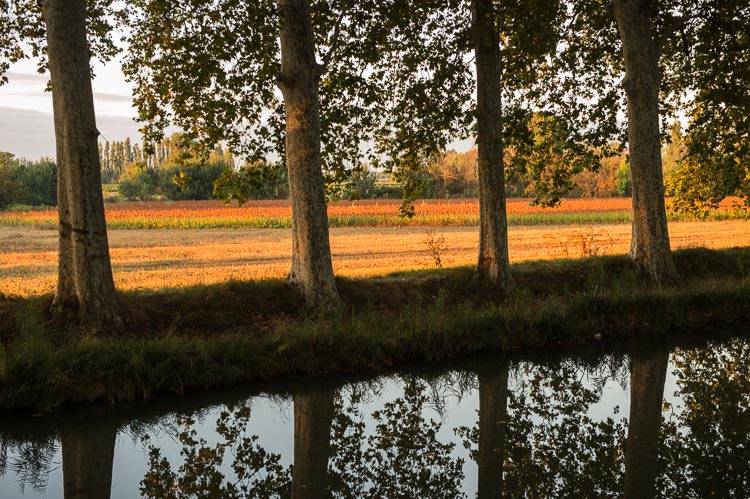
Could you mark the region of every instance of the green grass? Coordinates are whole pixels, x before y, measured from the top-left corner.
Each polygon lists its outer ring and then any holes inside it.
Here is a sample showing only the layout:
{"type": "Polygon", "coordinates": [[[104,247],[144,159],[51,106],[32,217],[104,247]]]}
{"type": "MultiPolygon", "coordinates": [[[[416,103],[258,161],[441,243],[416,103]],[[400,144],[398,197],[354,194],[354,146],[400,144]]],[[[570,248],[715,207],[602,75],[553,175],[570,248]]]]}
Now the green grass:
{"type": "Polygon", "coordinates": [[[135,292],[122,295],[133,328],[127,335],[91,337],[83,332],[59,328],[46,321],[44,307],[49,297],[24,300],[10,297],[0,298],[0,335],[3,347],[0,356],[0,408],[49,409],[68,402],[111,401],[146,398],[161,392],[182,393],[189,390],[250,381],[356,371],[375,372],[405,363],[448,359],[479,352],[561,348],[615,338],[746,327],[750,322],[750,248],[723,251],[689,250],[676,253],[676,263],[683,277],[679,287],[656,289],[638,281],[625,257],[526,263],[513,266],[516,288],[506,299],[472,283],[469,268],[401,273],[378,279],[338,280],[344,304],[332,317],[318,318],[305,315],[300,299],[283,281],[238,282],[157,292],[135,292]]]}

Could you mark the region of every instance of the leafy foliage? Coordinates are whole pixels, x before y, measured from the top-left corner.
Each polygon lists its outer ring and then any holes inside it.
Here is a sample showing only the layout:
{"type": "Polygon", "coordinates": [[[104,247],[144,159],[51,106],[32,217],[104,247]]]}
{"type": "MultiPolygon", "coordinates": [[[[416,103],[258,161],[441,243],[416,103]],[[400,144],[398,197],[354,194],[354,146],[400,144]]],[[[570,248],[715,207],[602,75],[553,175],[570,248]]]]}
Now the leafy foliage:
{"type": "Polygon", "coordinates": [[[273,163],[260,160],[252,162],[248,162],[237,170],[225,168],[219,178],[214,182],[213,195],[228,202],[236,201],[239,206],[251,199],[279,199],[286,198],[288,193],[288,183],[286,171],[280,163],[273,163]]]}
{"type": "Polygon", "coordinates": [[[0,207],[6,207],[13,204],[34,206],[41,205],[54,206],[56,202],[56,165],[51,159],[43,159],[36,161],[18,160],[9,153],[0,152],[0,207]]]}
{"type": "Polygon", "coordinates": [[[675,374],[680,405],[665,422],[663,439],[660,450],[664,473],[658,480],[663,497],[734,497],[743,495],[750,485],[750,468],[746,465],[750,459],[750,371],[749,367],[750,348],[744,339],[732,339],[724,345],[718,344],[691,350],[678,350],[674,357],[675,374]]]}
{"type": "MultiPolygon", "coordinates": [[[[46,41],[46,29],[42,14],[42,3],[35,0],[0,0],[0,11],[0,85],[8,81],[6,72],[11,64],[23,59],[33,59],[37,61],[38,71],[43,74],[47,68],[46,41]]],[[[87,8],[87,33],[89,49],[93,57],[105,62],[112,59],[119,51],[116,41],[111,35],[116,32],[115,28],[123,23],[125,14],[119,1],[115,0],[88,0],[86,4],[87,8]]]]}
{"type": "Polygon", "coordinates": [[[257,436],[244,434],[252,412],[248,406],[241,406],[232,411],[223,410],[215,426],[221,441],[210,447],[204,438],[199,438],[194,428],[195,420],[189,417],[181,418],[178,439],[182,446],[181,455],[184,461],[177,472],[173,471],[169,462],[161,453],[160,448],[150,445],[149,450],[149,470],[141,483],[140,492],[144,497],[161,499],[166,498],[211,497],[234,498],[246,497],[269,498],[289,495],[290,471],[280,464],[281,455],[270,453],[257,444],[257,436]],[[231,468],[237,480],[227,481],[220,469],[228,452],[232,455],[231,468]]]}
{"type": "MultiPolygon", "coordinates": [[[[544,497],[620,497],[625,458],[623,448],[627,425],[624,419],[615,420],[611,416],[598,421],[590,415],[590,408],[602,399],[602,386],[584,384],[578,368],[569,362],[546,366],[521,365],[518,373],[523,380],[516,389],[508,391],[508,419],[506,451],[503,467],[505,494],[511,497],[524,497],[530,495],[544,497]]],[[[472,458],[477,459],[478,426],[457,428],[457,434],[464,439],[464,446],[472,450],[472,458]]],[[[619,408],[613,407],[613,416],[617,416],[619,408]]]]}
{"type": "Polygon", "coordinates": [[[681,45],[670,53],[669,64],[673,65],[677,87],[692,98],[688,100],[687,107],[690,118],[686,132],[686,174],[694,176],[693,184],[701,187],[693,190],[683,189],[681,193],[685,210],[700,210],[706,206],[713,206],[726,196],[739,195],[750,205],[750,95],[746,90],[750,76],[750,3],[733,0],[682,0],[684,22],[679,32],[681,45]]]}
{"type": "Polygon", "coordinates": [[[513,156],[513,167],[524,177],[532,180],[527,188],[527,194],[533,195],[535,205],[552,206],[559,204],[561,195],[570,191],[574,186],[573,179],[575,174],[585,170],[596,170],[599,166],[599,157],[591,148],[569,142],[571,132],[562,121],[552,115],[532,114],[526,129],[527,136],[524,140],[518,141],[513,156]]]}
{"type": "MultiPolygon", "coordinates": [[[[237,0],[224,0],[208,3],[197,0],[140,0],[131,4],[131,33],[124,71],[135,87],[135,100],[147,139],[151,141],[161,137],[167,123],[175,123],[200,142],[210,146],[226,140],[231,150],[253,162],[274,156],[284,162],[284,117],[280,93],[274,89],[279,70],[278,17],[274,0],[264,0],[250,4],[237,0]]],[[[368,56],[361,47],[361,29],[369,25],[365,2],[339,1],[313,2],[312,13],[318,57],[326,67],[320,83],[321,113],[321,144],[323,168],[331,180],[340,179],[346,169],[359,163],[360,145],[368,140],[367,126],[374,99],[365,83],[368,56]]]]}
{"type": "Polygon", "coordinates": [[[452,498],[463,497],[459,490],[463,479],[462,460],[454,458],[450,455],[455,444],[440,442],[437,435],[441,426],[439,422],[424,419],[423,412],[429,399],[425,393],[426,385],[419,379],[410,379],[405,382],[403,396],[385,404],[384,408],[371,414],[375,421],[375,432],[368,439],[369,446],[365,454],[372,484],[368,494],[372,497],[419,497],[452,498]]]}
{"type": "Polygon", "coordinates": [[[127,164],[117,183],[120,194],[127,199],[150,199],[158,195],[170,200],[205,200],[213,198],[216,181],[223,175],[234,170],[234,160],[231,153],[225,152],[219,147],[207,152],[198,144],[179,134],[175,134],[171,139],[156,144],[160,148],[166,144],[162,152],[165,156],[154,155],[146,157],[150,165],[143,161],[137,161],[127,164]]]}

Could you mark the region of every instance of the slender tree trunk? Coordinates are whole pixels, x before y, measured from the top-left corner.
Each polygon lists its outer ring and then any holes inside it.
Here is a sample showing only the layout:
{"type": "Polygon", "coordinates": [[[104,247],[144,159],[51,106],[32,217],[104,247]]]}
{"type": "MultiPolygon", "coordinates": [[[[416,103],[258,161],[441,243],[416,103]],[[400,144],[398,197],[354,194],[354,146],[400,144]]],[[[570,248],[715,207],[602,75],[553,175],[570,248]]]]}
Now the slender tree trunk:
{"type": "Polygon", "coordinates": [[[101,428],[100,427],[88,428],[82,426],[73,432],[64,432],[61,438],[63,469],[64,495],[65,499],[109,499],[111,494],[112,471],[117,430],[113,427],[101,428]]]}
{"type": "Polygon", "coordinates": [[[286,118],[286,153],[292,209],[293,257],[290,279],[301,286],[309,307],[324,310],[336,304],[338,299],[333,273],[330,248],[324,184],[320,161],[319,81],[321,69],[315,58],[315,43],[308,0],[277,0],[280,18],[281,70],[278,81],[284,99],[286,118]]]}
{"type": "Polygon", "coordinates": [[[45,0],[43,10],[47,34],[47,45],[52,87],[57,159],[57,185],[59,221],[59,243],[58,284],[53,306],[54,311],[68,320],[77,320],[93,329],[119,328],[121,324],[111,268],[101,185],[101,172],[97,140],[99,133],[96,126],[89,65],[90,57],[86,36],[86,0],[45,0]]]}
{"type": "Polygon", "coordinates": [[[472,20],[475,42],[477,89],[477,112],[478,184],[480,208],[480,233],[479,254],[476,272],[478,278],[492,283],[504,290],[511,286],[511,278],[508,254],[508,237],[504,177],[502,126],[501,77],[500,43],[498,31],[495,20],[492,0],[472,0],[472,20]]]}
{"type": "Polygon", "coordinates": [[[655,482],[657,474],[657,457],[659,430],[661,423],[662,402],[669,355],[669,351],[659,351],[646,356],[637,355],[632,359],[630,382],[631,386],[629,423],[626,447],[625,494],[626,499],[647,499],[655,496],[655,482]]]}
{"type": "Polygon", "coordinates": [[[294,465],[292,471],[292,499],[315,499],[325,497],[333,412],[333,390],[327,389],[323,389],[294,395],[294,465]]]}
{"type": "Polygon", "coordinates": [[[621,37],[625,68],[625,78],[623,83],[627,98],[628,148],[632,180],[633,223],[631,245],[631,255],[637,270],[659,284],[668,284],[676,279],[676,273],[671,255],[666,213],[661,155],[660,118],[659,109],[660,71],[659,66],[660,48],[654,32],[650,0],[613,0],[612,7],[621,37]]]}
{"type": "Polygon", "coordinates": [[[505,449],[507,422],[507,391],[509,364],[503,360],[501,365],[492,372],[479,372],[479,437],[478,460],[478,491],[477,498],[482,499],[491,499],[504,497],[503,482],[503,468],[505,449]]]}

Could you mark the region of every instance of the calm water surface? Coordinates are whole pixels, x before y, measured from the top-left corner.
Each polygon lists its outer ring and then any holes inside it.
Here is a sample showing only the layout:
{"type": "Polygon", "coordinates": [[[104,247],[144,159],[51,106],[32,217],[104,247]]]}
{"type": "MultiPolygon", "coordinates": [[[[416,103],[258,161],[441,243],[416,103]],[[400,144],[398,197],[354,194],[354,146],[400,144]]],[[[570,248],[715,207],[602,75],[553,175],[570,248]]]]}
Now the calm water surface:
{"type": "Polygon", "coordinates": [[[37,417],[19,415],[0,421],[0,497],[96,498],[171,497],[339,497],[343,498],[572,497],[635,497],[746,497],[750,490],[750,341],[737,336],[680,346],[650,343],[608,352],[571,353],[557,358],[483,357],[440,368],[419,369],[368,379],[326,379],[255,389],[219,391],[179,400],[165,400],[134,406],[78,410],[37,417]]]}

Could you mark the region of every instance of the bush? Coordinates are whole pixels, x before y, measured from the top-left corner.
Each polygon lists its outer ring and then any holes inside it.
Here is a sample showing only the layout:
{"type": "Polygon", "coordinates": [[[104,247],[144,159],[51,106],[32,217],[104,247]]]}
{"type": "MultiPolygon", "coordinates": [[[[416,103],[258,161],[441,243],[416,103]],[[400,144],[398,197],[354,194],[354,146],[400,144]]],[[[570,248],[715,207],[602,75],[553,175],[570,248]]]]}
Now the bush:
{"type": "Polygon", "coordinates": [[[350,200],[371,199],[375,197],[376,189],[377,174],[365,167],[355,170],[351,172],[350,178],[348,183],[344,185],[341,194],[342,199],[350,200]]]}
{"type": "Polygon", "coordinates": [[[279,163],[270,163],[261,161],[247,163],[238,169],[225,168],[214,184],[213,195],[227,202],[237,201],[240,205],[251,199],[285,199],[288,195],[288,182],[286,169],[279,163]]]}
{"type": "Polygon", "coordinates": [[[629,164],[626,159],[623,159],[616,173],[616,181],[617,195],[625,197],[631,196],[632,190],[632,184],[630,168],[629,164]]]}
{"type": "Polygon", "coordinates": [[[56,187],[56,164],[51,160],[46,158],[36,161],[18,160],[10,153],[0,152],[0,207],[6,207],[14,204],[36,206],[42,205],[53,206],[57,204],[56,187]]]}
{"type": "Polygon", "coordinates": [[[162,195],[169,200],[205,200],[213,198],[214,184],[219,178],[224,170],[223,162],[212,163],[173,165],[166,166],[159,170],[159,188],[162,195]]]}
{"type": "Polygon", "coordinates": [[[126,167],[119,179],[117,188],[119,193],[127,200],[144,200],[152,198],[156,194],[158,182],[158,178],[157,174],[154,170],[149,168],[142,162],[132,163],[126,167]]]}

